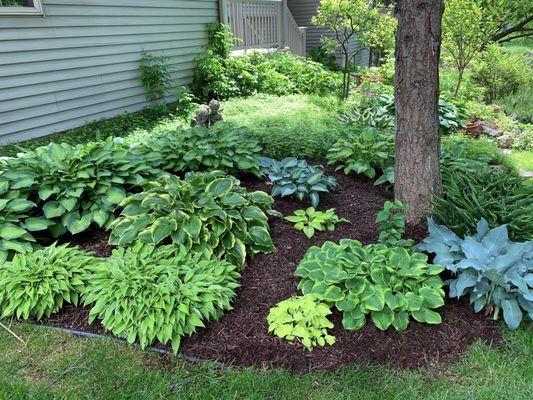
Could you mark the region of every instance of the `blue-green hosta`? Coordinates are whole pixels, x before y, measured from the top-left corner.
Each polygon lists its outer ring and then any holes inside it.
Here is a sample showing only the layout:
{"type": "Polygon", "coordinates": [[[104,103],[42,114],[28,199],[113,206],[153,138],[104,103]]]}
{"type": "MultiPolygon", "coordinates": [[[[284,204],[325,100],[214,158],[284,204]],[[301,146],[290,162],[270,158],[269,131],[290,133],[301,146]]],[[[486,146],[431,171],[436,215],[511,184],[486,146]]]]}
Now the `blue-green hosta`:
{"type": "Polygon", "coordinates": [[[5,262],[0,268],[0,318],[13,317],[26,319],[33,317],[38,320],[44,316],[49,317],[60,310],[65,302],[77,306],[80,295],[89,280],[91,269],[97,262],[96,258],[88,253],[66,245],[58,246],[54,244],[46,248],[23,254],[15,254],[12,261],[5,262]]]}
{"type": "Polygon", "coordinates": [[[356,240],[342,239],[339,244],[327,242],[321,247],[311,247],[297,268],[295,275],[301,278],[298,288],[305,294],[312,294],[319,300],[334,304],[339,311],[343,312],[343,326],[349,330],[360,329],[366,322],[366,315],[370,314],[373,322],[380,330],[385,330],[392,326],[399,331],[406,330],[410,316],[419,322],[431,324],[441,324],[441,316],[433,310],[444,305],[443,283],[438,274],[445,268],[427,263],[427,256],[421,253],[410,254],[406,249],[399,247],[390,248],[381,244],[364,246],[356,240]]]}
{"type": "Polygon", "coordinates": [[[273,183],[272,196],[274,197],[279,196],[283,197],[290,196],[295,196],[301,201],[308,199],[313,207],[317,207],[320,200],[320,193],[325,193],[337,189],[337,182],[334,178],[325,174],[322,166],[311,166],[304,160],[299,160],[293,157],[289,157],[279,161],[266,157],[261,157],[260,164],[261,173],[267,176],[269,180],[273,183]]]}
{"type": "Polygon", "coordinates": [[[435,224],[431,218],[428,222],[430,236],[418,245],[418,249],[435,254],[435,261],[448,269],[454,274],[454,278],[450,282],[449,297],[460,297],[468,294],[475,311],[479,312],[484,309],[498,319],[500,312],[503,311],[503,317],[510,329],[517,329],[523,318],[523,312],[533,319],[533,241],[519,243],[511,242],[508,237],[507,227],[503,225],[491,230],[486,220],[482,219],[478,222],[476,233],[472,236],[467,236],[463,239],[444,226],[435,224]]]}
{"type": "Polygon", "coordinates": [[[83,296],[83,302],[92,306],[89,316],[90,324],[96,318],[100,319],[103,326],[117,336],[124,338],[131,343],[138,341],[143,348],[157,340],[162,343],[170,342],[174,351],[178,351],[182,337],[194,333],[198,327],[204,327],[205,323],[220,318],[226,310],[230,310],[240,276],[235,265],[211,258],[209,252],[191,252],[183,246],[158,246],[148,245],[137,242],[133,247],[116,249],[111,257],[103,261],[95,268],[83,296]]]}
{"type": "Polygon", "coordinates": [[[259,252],[269,252],[274,249],[269,230],[266,212],[270,211],[273,199],[265,193],[259,191],[250,193],[240,186],[238,180],[219,171],[215,171],[208,173],[188,173],[184,179],[169,175],[147,184],[144,191],[126,198],[119,204],[122,209],[121,216],[110,225],[111,231],[110,243],[118,245],[130,245],[137,240],[150,244],[158,244],[165,241],[183,245],[191,251],[202,251],[209,248],[217,258],[223,258],[240,266],[244,263],[247,254],[252,255],[259,252]]]}

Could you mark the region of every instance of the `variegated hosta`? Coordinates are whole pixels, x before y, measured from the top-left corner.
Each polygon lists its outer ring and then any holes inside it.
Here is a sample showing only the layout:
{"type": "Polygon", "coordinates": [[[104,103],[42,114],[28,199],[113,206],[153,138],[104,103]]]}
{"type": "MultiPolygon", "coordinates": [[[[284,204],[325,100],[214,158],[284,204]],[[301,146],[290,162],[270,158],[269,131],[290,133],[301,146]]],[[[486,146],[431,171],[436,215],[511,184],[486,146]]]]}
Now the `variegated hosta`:
{"type": "Polygon", "coordinates": [[[431,324],[441,323],[441,316],[431,309],[441,307],[444,303],[443,283],[439,275],[443,267],[427,263],[427,256],[420,253],[410,254],[406,249],[399,247],[390,248],[381,244],[364,246],[356,240],[342,239],[339,244],[327,242],[321,247],[311,247],[297,268],[295,275],[301,278],[298,288],[305,294],[312,294],[318,299],[335,305],[339,311],[343,312],[343,326],[349,330],[360,329],[366,322],[366,315],[370,314],[374,323],[379,329],[386,330],[392,325],[396,330],[401,331],[407,328],[410,316],[420,322],[431,324]]]}
{"type": "Polygon", "coordinates": [[[243,264],[247,255],[262,252],[269,252],[274,249],[268,227],[266,212],[270,211],[273,199],[265,193],[260,191],[249,193],[242,187],[237,179],[220,171],[207,173],[188,173],[184,179],[169,175],[147,184],[144,191],[126,198],[119,204],[122,209],[121,216],[110,225],[111,231],[110,243],[117,245],[130,245],[137,240],[150,244],[158,244],[165,241],[183,245],[188,249],[194,251],[211,250],[216,257],[225,259],[239,266],[243,264]]]}

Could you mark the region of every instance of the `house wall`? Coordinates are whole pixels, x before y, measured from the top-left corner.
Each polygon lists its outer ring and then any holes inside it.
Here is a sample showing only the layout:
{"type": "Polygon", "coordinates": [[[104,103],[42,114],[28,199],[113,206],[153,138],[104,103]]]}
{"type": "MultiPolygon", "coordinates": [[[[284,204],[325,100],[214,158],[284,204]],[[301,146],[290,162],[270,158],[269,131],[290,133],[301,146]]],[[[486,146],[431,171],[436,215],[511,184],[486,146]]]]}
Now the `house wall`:
{"type": "Polygon", "coordinates": [[[218,21],[218,0],[44,0],[45,16],[0,16],[0,145],[33,138],[82,125],[87,121],[108,117],[124,112],[136,111],[146,106],[145,92],[139,80],[139,60],[144,52],[169,56],[177,86],[187,84],[191,80],[195,57],[206,42],[206,24],[218,21]]]}
{"type": "MultiPolygon", "coordinates": [[[[307,50],[308,54],[312,48],[320,45],[322,36],[334,38],[334,36],[332,32],[326,29],[318,27],[312,24],[312,17],[316,15],[320,0],[288,0],[288,6],[295,20],[300,27],[304,26],[308,27],[307,32],[307,50]]],[[[368,66],[369,51],[366,49],[361,51],[355,61],[357,65],[368,66]]],[[[351,43],[352,48],[359,48],[362,46],[354,39],[351,43]]],[[[343,63],[340,51],[337,58],[337,62],[342,65],[343,63]]]]}

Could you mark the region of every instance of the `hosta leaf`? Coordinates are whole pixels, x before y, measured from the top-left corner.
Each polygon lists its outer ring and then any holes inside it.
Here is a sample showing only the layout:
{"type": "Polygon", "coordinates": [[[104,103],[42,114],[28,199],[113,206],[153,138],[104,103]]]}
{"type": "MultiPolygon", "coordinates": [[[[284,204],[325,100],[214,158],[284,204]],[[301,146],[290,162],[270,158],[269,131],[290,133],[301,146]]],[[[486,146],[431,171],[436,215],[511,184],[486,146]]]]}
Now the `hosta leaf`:
{"type": "Polygon", "coordinates": [[[508,327],[513,330],[517,329],[520,325],[523,316],[518,303],[515,299],[503,299],[501,303],[504,319],[508,327]]]}
{"type": "Polygon", "coordinates": [[[442,321],[441,317],[438,313],[428,309],[429,308],[423,307],[420,310],[412,312],[412,315],[415,320],[422,323],[433,324],[438,324],[442,323],[442,321]]]}
{"type": "Polygon", "coordinates": [[[219,197],[227,193],[233,186],[233,185],[230,179],[224,178],[220,178],[214,180],[206,187],[205,192],[215,197],[219,197]]]}
{"type": "Polygon", "coordinates": [[[45,215],[46,218],[50,219],[59,217],[63,215],[66,211],[66,209],[57,201],[48,201],[43,207],[43,211],[45,215]]]}
{"type": "Polygon", "coordinates": [[[378,329],[383,330],[387,330],[392,324],[394,320],[394,313],[390,309],[386,308],[381,311],[373,311],[371,314],[372,320],[378,329]]]}
{"type": "Polygon", "coordinates": [[[420,289],[419,294],[423,299],[423,305],[428,308],[436,308],[440,307],[444,305],[444,301],[443,296],[439,290],[424,287],[420,289]]]}
{"type": "Polygon", "coordinates": [[[46,230],[51,223],[50,221],[44,218],[29,218],[24,221],[24,226],[27,230],[32,232],[37,231],[41,231],[46,230]]]}
{"type": "Polygon", "coordinates": [[[190,236],[194,239],[195,239],[199,236],[202,226],[202,221],[197,217],[193,216],[187,221],[183,224],[182,229],[190,236]]]}
{"type": "Polygon", "coordinates": [[[84,214],[81,218],[70,223],[67,227],[72,234],[74,235],[82,232],[89,228],[91,224],[92,220],[92,213],[86,213],[88,214],[84,214]]]}
{"type": "Polygon", "coordinates": [[[7,223],[0,224],[0,238],[4,239],[5,240],[13,240],[25,235],[27,231],[19,226],[9,222],[7,223]]]}
{"type": "Polygon", "coordinates": [[[400,332],[405,330],[407,327],[409,323],[409,316],[407,312],[405,311],[401,311],[397,313],[395,313],[394,318],[392,324],[396,330],[400,332]]]}

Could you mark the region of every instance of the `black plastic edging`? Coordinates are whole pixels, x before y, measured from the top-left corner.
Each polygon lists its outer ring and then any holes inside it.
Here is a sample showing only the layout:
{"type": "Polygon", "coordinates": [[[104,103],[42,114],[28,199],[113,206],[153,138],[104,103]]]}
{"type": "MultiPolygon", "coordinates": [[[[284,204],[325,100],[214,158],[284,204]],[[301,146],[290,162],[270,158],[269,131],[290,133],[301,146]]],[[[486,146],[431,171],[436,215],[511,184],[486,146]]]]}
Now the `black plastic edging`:
{"type": "MultiPolygon", "coordinates": [[[[35,326],[65,333],[75,336],[87,339],[110,340],[120,343],[140,348],[139,343],[130,344],[125,340],[112,336],[104,335],[76,330],[72,329],[53,326],[42,324],[33,324],[35,326]]],[[[229,368],[230,366],[219,361],[198,358],[181,354],[176,354],[169,350],[150,346],[145,349],[159,354],[172,356],[180,360],[196,363],[211,364],[216,367],[221,368],[229,368]]]]}

